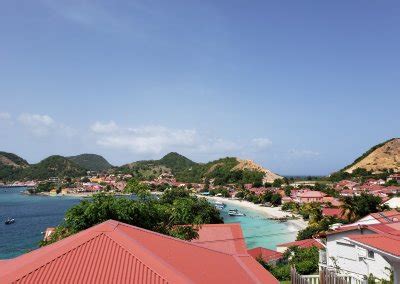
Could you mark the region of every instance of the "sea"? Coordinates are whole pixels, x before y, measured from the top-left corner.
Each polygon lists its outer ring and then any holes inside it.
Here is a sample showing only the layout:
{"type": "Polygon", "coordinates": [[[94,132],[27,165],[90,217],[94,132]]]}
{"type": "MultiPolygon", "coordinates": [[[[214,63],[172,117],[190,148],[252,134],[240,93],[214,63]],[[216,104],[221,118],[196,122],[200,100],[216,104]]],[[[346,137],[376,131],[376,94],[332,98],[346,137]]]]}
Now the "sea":
{"type": "MultiPolygon", "coordinates": [[[[43,233],[47,227],[55,227],[63,220],[65,212],[71,207],[79,203],[82,199],[77,197],[55,196],[56,197],[27,195],[21,193],[27,189],[25,188],[0,188],[0,259],[5,259],[12,258],[38,248],[38,244],[43,239],[43,233]],[[15,218],[16,222],[11,225],[5,225],[4,221],[9,217],[15,218]]],[[[260,246],[271,249],[275,249],[277,244],[288,242],[295,240],[296,234],[295,228],[287,224],[267,219],[258,212],[244,207],[236,207],[228,204],[221,212],[223,218],[225,223],[240,223],[242,228],[246,243],[249,249],[260,246]],[[228,215],[228,209],[237,209],[247,215],[235,218],[228,215]]]]}

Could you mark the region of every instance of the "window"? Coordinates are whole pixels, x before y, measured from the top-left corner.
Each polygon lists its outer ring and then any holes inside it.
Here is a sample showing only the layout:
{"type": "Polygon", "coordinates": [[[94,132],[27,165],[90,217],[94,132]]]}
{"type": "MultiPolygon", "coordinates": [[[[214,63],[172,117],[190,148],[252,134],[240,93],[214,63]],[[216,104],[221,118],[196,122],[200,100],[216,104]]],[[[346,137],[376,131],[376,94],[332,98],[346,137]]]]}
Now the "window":
{"type": "Polygon", "coordinates": [[[368,250],[368,258],[374,259],[374,251],[368,250]]]}

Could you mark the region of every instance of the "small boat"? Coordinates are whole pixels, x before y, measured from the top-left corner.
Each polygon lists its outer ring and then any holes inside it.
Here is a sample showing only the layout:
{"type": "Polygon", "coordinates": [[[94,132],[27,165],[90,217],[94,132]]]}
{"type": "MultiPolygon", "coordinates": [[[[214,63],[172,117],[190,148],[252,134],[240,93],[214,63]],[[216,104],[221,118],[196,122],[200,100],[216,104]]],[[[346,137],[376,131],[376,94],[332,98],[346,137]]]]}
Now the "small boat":
{"type": "Polygon", "coordinates": [[[228,213],[230,216],[245,216],[245,214],[241,212],[240,212],[236,209],[230,209],[228,213]]]}
{"type": "Polygon", "coordinates": [[[13,218],[8,218],[5,222],[6,225],[9,225],[15,223],[15,219],[13,218]]]}
{"type": "Polygon", "coordinates": [[[217,205],[216,203],[215,208],[219,210],[225,209],[223,208],[225,207],[221,205],[217,205]]]}
{"type": "Polygon", "coordinates": [[[215,203],[215,206],[218,206],[224,208],[226,205],[223,203],[219,201],[215,201],[214,205],[215,203]]]}

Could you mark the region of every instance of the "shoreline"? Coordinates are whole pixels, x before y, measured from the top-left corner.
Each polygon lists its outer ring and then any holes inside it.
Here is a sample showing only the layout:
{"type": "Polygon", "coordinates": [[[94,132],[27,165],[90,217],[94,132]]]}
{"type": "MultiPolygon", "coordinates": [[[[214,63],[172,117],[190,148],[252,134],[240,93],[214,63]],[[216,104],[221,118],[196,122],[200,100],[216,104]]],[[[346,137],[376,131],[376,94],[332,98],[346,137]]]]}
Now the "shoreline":
{"type": "MultiPolygon", "coordinates": [[[[86,192],[79,193],[57,194],[53,194],[48,192],[30,193],[26,191],[24,191],[21,193],[25,195],[36,196],[56,197],[66,197],[85,198],[89,198],[96,194],[98,193],[86,192]]],[[[112,193],[113,196],[129,196],[132,194],[125,193],[127,194],[121,193],[112,193]]]]}
{"type": "Polygon", "coordinates": [[[300,218],[298,219],[290,219],[283,223],[293,226],[297,230],[295,231],[300,231],[308,226],[308,222],[305,221],[300,217],[291,213],[282,211],[280,207],[263,207],[248,201],[228,198],[221,197],[197,195],[199,197],[203,197],[208,200],[217,201],[241,207],[261,213],[268,218],[282,218],[295,216],[300,218]]]}

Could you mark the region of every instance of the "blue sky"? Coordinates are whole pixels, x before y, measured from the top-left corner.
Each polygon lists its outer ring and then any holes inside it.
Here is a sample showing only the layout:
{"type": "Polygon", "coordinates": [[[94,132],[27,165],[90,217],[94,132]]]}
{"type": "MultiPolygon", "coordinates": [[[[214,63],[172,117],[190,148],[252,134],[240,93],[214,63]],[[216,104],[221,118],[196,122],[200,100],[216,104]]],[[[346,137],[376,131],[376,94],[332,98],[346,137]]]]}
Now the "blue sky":
{"type": "Polygon", "coordinates": [[[111,162],[117,165],[140,159],[157,158],[170,151],[177,151],[196,161],[202,162],[228,155],[252,159],[280,174],[327,174],[344,166],[370,147],[389,138],[400,136],[398,125],[400,98],[400,16],[400,3],[395,1],[155,1],[1,1],[0,10],[0,149],[17,153],[33,163],[51,154],[71,155],[86,152],[102,154],[111,162]]]}

